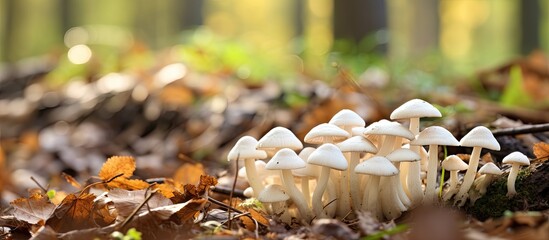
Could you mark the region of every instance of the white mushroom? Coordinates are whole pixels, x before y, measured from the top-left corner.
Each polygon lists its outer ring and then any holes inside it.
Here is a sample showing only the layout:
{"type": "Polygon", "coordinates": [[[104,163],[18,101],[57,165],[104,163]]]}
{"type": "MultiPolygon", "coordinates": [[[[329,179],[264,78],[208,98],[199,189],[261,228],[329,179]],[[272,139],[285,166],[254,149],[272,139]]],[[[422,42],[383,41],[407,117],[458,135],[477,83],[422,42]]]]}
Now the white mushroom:
{"type": "Polygon", "coordinates": [[[359,210],[362,200],[362,195],[358,186],[361,186],[360,176],[354,172],[355,167],[359,164],[360,158],[360,153],[366,152],[371,153],[376,153],[377,149],[371,142],[362,136],[354,136],[342,142],[337,144],[337,145],[343,153],[349,153],[350,155],[349,167],[347,171],[350,177],[349,185],[353,187],[350,188],[350,194],[352,201],[352,205],[354,210],[359,210]]]}
{"type": "Polygon", "coordinates": [[[512,152],[504,158],[502,162],[505,164],[511,164],[511,170],[508,177],[507,187],[508,189],[507,195],[508,197],[512,197],[517,193],[515,187],[515,183],[518,173],[520,169],[520,166],[526,166],[530,165],[530,162],[527,156],[520,152],[512,152]]]}
{"type": "Polygon", "coordinates": [[[432,126],[423,130],[420,134],[415,137],[417,138],[409,143],[412,145],[429,145],[429,158],[427,174],[427,182],[426,186],[424,202],[430,204],[436,201],[437,197],[436,193],[438,168],[439,164],[438,153],[438,149],[439,145],[453,146],[457,146],[460,144],[457,140],[449,131],[442,127],[438,126],[432,126]]]}
{"type": "MultiPolygon", "coordinates": [[[[412,99],[398,107],[391,113],[390,118],[391,120],[406,119],[410,119],[409,130],[415,135],[419,134],[420,124],[420,118],[427,117],[441,117],[442,115],[439,110],[426,101],[419,99],[412,99]]],[[[416,162],[409,165],[406,185],[410,194],[410,199],[414,205],[421,203],[424,197],[422,187],[420,173],[421,175],[420,162],[416,162]]],[[[411,146],[410,149],[421,155],[421,146],[411,146]]]]}
{"type": "Polygon", "coordinates": [[[274,154],[279,150],[283,148],[288,148],[294,150],[299,150],[303,148],[303,145],[299,139],[291,131],[286,128],[282,127],[275,127],[268,132],[260,139],[258,141],[256,148],[260,150],[265,150],[269,154],[274,154]]]}
{"type": "Polygon", "coordinates": [[[274,184],[270,184],[265,187],[263,191],[259,193],[257,199],[262,202],[271,204],[272,214],[279,216],[282,221],[288,224],[292,223],[291,222],[291,216],[286,206],[286,202],[290,197],[284,190],[282,186],[274,184]]]}
{"type": "Polygon", "coordinates": [[[246,172],[246,176],[250,185],[253,189],[256,194],[262,191],[264,187],[262,183],[262,179],[258,177],[256,168],[254,162],[258,159],[262,159],[267,157],[266,151],[261,150],[257,150],[256,147],[258,141],[254,138],[250,136],[245,136],[240,138],[235,145],[231,150],[228,155],[228,160],[233,161],[241,159],[244,159],[245,166],[246,172]]]}
{"type": "MultiPolygon", "coordinates": [[[[306,200],[309,205],[311,204],[311,194],[309,184],[309,180],[313,178],[318,178],[320,174],[320,166],[314,165],[307,163],[307,167],[294,170],[291,171],[293,175],[301,178],[301,188],[306,200]]],[[[305,147],[298,155],[302,160],[306,162],[309,156],[315,149],[311,147],[305,147]]]]}
{"type": "MultiPolygon", "coordinates": [[[[394,219],[400,216],[401,212],[407,210],[409,206],[410,202],[403,189],[398,177],[396,176],[389,177],[390,186],[387,188],[381,189],[381,197],[382,207],[384,215],[387,219],[394,219]],[[405,206],[402,207],[397,199],[401,199],[402,203],[405,206]]],[[[389,159],[395,166],[398,169],[401,162],[414,162],[420,160],[420,156],[412,150],[403,148],[399,148],[387,155],[387,159],[389,159]]]]}
{"type": "Polygon", "coordinates": [[[301,215],[303,219],[307,224],[311,221],[313,216],[303,195],[296,186],[292,175],[291,170],[295,169],[304,168],[306,164],[294,151],[288,148],[284,148],[279,150],[267,164],[265,169],[274,170],[280,170],[282,175],[282,179],[286,190],[291,199],[293,200],[301,215]]]}
{"type": "Polygon", "coordinates": [[[455,203],[459,206],[463,206],[468,198],[468,192],[472,185],[477,172],[480,156],[482,148],[485,148],[498,151],[500,150],[500,146],[496,139],[488,128],[482,126],[478,126],[473,129],[463,137],[460,141],[460,145],[466,147],[473,147],[467,171],[464,177],[463,182],[455,198],[455,203]]]}
{"type": "Polygon", "coordinates": [[[502,174],[503,173],[494,163],[490,162],[480,168],[479,173],[485,175],[484,179],[480,182],[480,184],[476,187],[480,194],[485,194],[489,185],[490,185],[492,181],[494,176],[498,176],[502,174]]]}
{"type": "Polygon", "coordinates": [[[348,164],[342,152],[333,144],[328,143],[320,146],[309,156],[308,161],[309,164],[317,165],[321,166],[321,171],[319,179],[312,198],[312,206],[317,218],[324,218],[329,215],[323,210],[322,197],[327,185],[331,169],[342,171],[347,170],[348,164]]]}
{"type": "Polygon", "coordinates": [[[465,170],[469,167],[468,166],[462,159],[455,155],[450,155],[442,162],[442,166],[446,171],[450,171],[450,185],[447,190],[447,192],[443,195],[443,199],[444,201],[448,201],[458,190],[458,172],[461,171],[465,170]]]}
{"type": "Polygon", "coordinates": [[[382,156],[375,156],[362,162],[356,166],[355,171],[357,173],[370,175],[368,189],[364,189],[364,193],[361,210],[368,211],[375,215],[377,219],[381,221],[383,218],[383,214],[380,200],[379,195],[380,177],[386,177],[393,176],[398,174],[398,169],[386,158],[382,156]]]}

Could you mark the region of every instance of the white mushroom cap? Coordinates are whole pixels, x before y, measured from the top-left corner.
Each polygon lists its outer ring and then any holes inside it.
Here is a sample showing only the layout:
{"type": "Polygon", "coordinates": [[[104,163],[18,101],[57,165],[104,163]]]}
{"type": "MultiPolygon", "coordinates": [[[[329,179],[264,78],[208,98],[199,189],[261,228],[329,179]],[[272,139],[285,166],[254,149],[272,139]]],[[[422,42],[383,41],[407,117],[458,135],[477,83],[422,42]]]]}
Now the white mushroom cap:
{"type": "Polygon", "coordinates": [[[348,164],[343,154],[338,147],[333,144],[324,144],[319,147],[310,155],[308,159],[308,163],[310,164],[328,167],[334,169],[342,171],[348,169],[348,164]]]}
{"type": "Polygon", "coordinates": [[[394,122],[383,119],[373,123],[364,129],[363,135],[389,135],[393,136],[402,137],[410,140],[414,139],[414,134],[409,130],[398,122],[394,122]]]}
{"type": "Polygon", "coordinates": [[[267,203],[280,202],[288,200],[290,197],[285,191],[281,185],[273,184],[269,184],[259,193],[257,198],[259,201],[267,203]]]}
{"type": "Polygon", "coordinates": [[[376,153],[378,150],[372,142],[362,136],[356,136],[349,138],[346,140],[337,144],[336,144],[342,152],[363,152],[376,153]]]}
{"type": "Polygon", "coordinates": [[[392,162],[410,162],[419,161],[421,158],[421,156],[415,152],[409,149],[405,148],[400,148],[393,151],[386,156],[386,158],[390,160],[392,162]]]}
{"type": "Polygon", "coordinates": [[[282,148],[284,149],[279,150],[266,165],[266,169],[271,170],[289,170],[302,168],[306,167],[306,162],[301,159],[292,149],[286,148],[282,148]]]}
{"type": "Polygon", "coordinates": [[[250,187],[246,188],[243,192],[243,195],[246,197],[250,198],[253,197],[254,194],[253,189],[252,187],[250,187]]]}
{"type": "Polygon", "coordinates": [[[478,126],[473,129],[463,137],[460,141],[460,146],[471,147],[480,147],[498,151],[501,149],[499,144],[489,129],[483,126],[478,126]]]}
{"type": "MultiPolygon", "coordinates": [[[[307,163],[306,167],[298,169],[292,170],[292,174],[295,176],[302,177],[318,177],[320,174],[320,166],[315,165],[307,163]]],[[[314,152],[315,148],[310,147],[306,147],[297,155],[305,161],[306,161],[311,153],[314,152]]]]}
{"type": "Polygon", "coordinates": [[[257,145],[257,149],[268,150],[278,149],[285,148],[289,148],[293,150],[298,150],[303,148],[303,145],[299,139],[291,131],[286,128],[282,127],[275,127],[268,132],[259,140],[257,145]]]}
{"type": "Polygon", "coordinates": [[[326,123],[322,123],[314,127],[306,134],[304,138],[304,142],[312,144],[320,144],[325,143],[327,138],[331,139],[331,141],[336,142],[342,141],[350,137],[350,134],[346,131],[340,128],[335,125],[326,123]]]}
{"type": "Polygon", "coordinates": [[[468,166],[462,159],[455,155],[451,155],[447,157],[442,162],[442,166],[445,170],[450,171],[462,171],[467,169],[469,167],[468,166]]]}
{"type": "Polygon", "coordinates": [[[520,165],[522,165],[526,166],[530,165],[530,161],[527,156],[520,152],[516,151],[511,153],[510,154],[503,158],[502,163],[506,164],[510,164],[517,163],[520,165]]]}
{"type": "Polygon", "coordinates": [[[494,163],[490,162],[484,165],[484,166],[480,168],[479,173],[481,174],[485,174],[500,175],[503,173],[494,163]]]}
{"type": "Polygon", "coordinates": [[[439,110],[429,103],[423,100],[419,99],[412,99],[405,103],[400,106],[393,111],[390,116],[390,119],[394,120],[399,119],[417,118],[428,117],[441,117],[442,115],[439,110]]]}
{"type": "Polygon", "coordinates": [[[365,121],[355,112],[351,110],[347,109],[342,109],[344,110],[341,110],[333,116],[329,122],[331,124],[335,125],[339,127],[364,127],[365,125],[365,121]]]}
{"type": "Polygon", "coordinates": [[[353,127],[351,130],[351,134],[354,136],[363,136],[363,133],[365,129],[365,127],[353,127]]]}
{"type": "Polygon", "coordinates": [[[429,145],[433,144],[438,145],[454,146],[458,146],[459,142],[449,131],[442,127],[438,126],[432,126],[426,128],[418,134],[414,140],[409,143],[412,145],[429,145]]]}
{"type": "Polygon", "coordinates": [[[362,162],[355,167],[354,172],[360,174],[365,174],[377,176],[389,176],[398,175],[399,171],[388,159],[382,156],[375,156],[362,162]]]}
{"type": "Polygon", "coordinates": [[[239,139],[234,146],[230,151],[228,155],[228,161],[233,161],[237,159],[237,158],[242,159],[262,159],[268,157],[265,151],[255,149],[258,142],[256,139],[250,136],[244,136],[239,139]]]}

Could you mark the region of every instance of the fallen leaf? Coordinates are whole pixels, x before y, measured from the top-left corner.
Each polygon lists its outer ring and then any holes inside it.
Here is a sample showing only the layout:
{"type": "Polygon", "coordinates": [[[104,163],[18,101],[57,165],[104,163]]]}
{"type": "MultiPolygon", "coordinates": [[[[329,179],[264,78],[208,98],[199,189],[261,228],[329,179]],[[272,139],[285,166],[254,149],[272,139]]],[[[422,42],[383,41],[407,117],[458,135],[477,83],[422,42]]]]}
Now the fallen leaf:
{"type": "Polygon", "coordinates": [[[135,159],[130,156],[113,156],[108,159],[103,165],[99,173],[100,180],[106,181],[120,174],[124,174],[121,176],[128,178],[132,176],[136,168],[135,159]]]}
{"type": "Polygon", "coordinates": [[[186,199],[196,198],[199,197],[203,196],[205,192],[209,190],[210,186],[214,186],[217,184],[217,180],[215,177],[207,175],[203,175],[201,176],[200,177],[200,181],[198,185],[186,184],[184,187],[184,192],[186,199]]]}
{"type": "Polygon", "coordinates": [[[59,233],[64,233],[73,230],[100,227],[106,226],[114,222],[115,217],[110,214],[107,205],[97,208],[93,201],[96,197],[92,194],[82,194],[78,196],[74,194],[69,194],[55,210],[53,215],[46,221],[46,225],[50,226],[55,231],[59,233]]]}
{"type": "Polygon", "coordinates": [[[173,177],[174,181],[181,184],[195,184],[199,182],[200,180],[200,176],[205,175],[206,175],[203,165],[199,163],[186,163],[179,167],[173,177]]]}
{"type": "Polygon", "coordinates": [[[549,144],[544,142],[539,142],[535,144],[534,143],[533,150],[534,154],[536,157],[535,161],[538,162],[543,162],[548,160],[549,158],[549,144]]]}
{"type": "Polygon", "coordinates": [[[174,194],[177,190],[176,186],[174,185],[172,181],[167,181],[164,183],[154,185],[154,189],[157,189],[164,197],[168,198],[172,198],[175,196],[174,194]]]}
{"type": "MultiPolygon", "coordinates": [[[[145,190],[130,191],[122,189],[112,189],[108,194],[109,197],[114,204],[119,216],[124,217],[128,217],[138,206],[144,202],[146,198],[149,193],[145,190]]],[[[137,212],[138,214],[142,212],[146,211],[150,208],[155,208],[170,205],[173,203],[170,200],[158,193],[152,193],[154,194],[141,209],[137,212]]]]}
{"type": "Polygon", "coordinates": [[[47,226],[41,226],[32,236],[30,239],[31,240],[54,240],[58,239],[57,234],[51,227],[47,226]]]}
{"type": "MultiPolygon", "coordinates": [[[[18,220],[24,221],[30,224],[37,224],[42,221],[46,221],[51,215],[55,209],[55,205],[49,201],[48,197],[42,194],[38,193],[34,193],[28,198],[21,198],[17,199],[10,203],[14,207],[13,214],[18,220]]],[[[43,222],[40,224],[43,225],[43,222]]]]}
{"type": "Polygon", "coordinates": [[[267,226],[269,226],[269,221],[262,215],[258,212],[251,208],[247,209],[247,211],[251,214],[248,216],[244,216],[240,218],[245,227],[250,231],[253,231],[258,227],[255,222],[256,221],[260,224],[267,226]]]}
{"type": "Polygon", "coordinates": [[[202,198],[197,198],[199,199],[192,199],[186,202],[188,204],[187,205],[176,213],[177,221],[180,223],[184,223],[188,221],[192,218],[193,218],[196,213],[204,209],[204,207],[208,201],[206,199],[202,198]]]}
{"type": "Polygon", "coordinates": [[[74,187],[78,189],[81,189],[81,184],[73,177],[64,172],[61,173],[63,177],[64,177],[66,181],[74,187]]]}

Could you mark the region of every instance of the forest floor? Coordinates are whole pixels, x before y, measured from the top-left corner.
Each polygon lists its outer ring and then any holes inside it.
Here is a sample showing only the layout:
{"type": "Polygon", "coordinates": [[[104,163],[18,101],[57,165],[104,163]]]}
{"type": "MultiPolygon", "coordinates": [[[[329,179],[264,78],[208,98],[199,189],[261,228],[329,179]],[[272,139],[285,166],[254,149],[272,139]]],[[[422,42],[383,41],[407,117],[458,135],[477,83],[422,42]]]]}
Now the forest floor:
{"type": "MultiPolygon", "coordinates": [[[[479,72],[476,77],[484,92],[495,93],[508,99],[490,99],[474,91],[479,87],[464,81],[449,91],[417,91],[404,87],[375,86],[356,78],[341,67],[333,82],[328,83],[306,79],[288,87],[273,81],[252,84],[235,80],[235,73],[225,72],[206,74],[190,69],[181,70],[181,64],[165,64],[146,71],[123,72],[100,77],[87,76],[61,85],[53,85],[47,81],[52,69],[48,63],[16,66],[0,82],[0,188],[1,196],[0,237],[6,239],[91,239],[95,238],[130,239],[230,239],[253,238],[278,239],[284,238],[341,239],[460,239],[549,239],[549,144],[549,130],[538,124],[549,123],[548,105],[533,104],[529,107],[501,103],[515,103],[525,94],[536,103],[548,102],[549,64],[546,58],[533,55],[490,70],[479,72]],[[482,163],[492,162],[503,168],[502,158],[513,151],[520,151],[532,159],[532,165],[519,176],[517,197],[506,198],[505,173],[489,188],[487,194],[472,205],[459,209],[451,206],[419,207],[405,213],[395,221],[379,222],[368,212],[358,212],[353,220],[316,220],[310,225],[301,224],[297,219],[289,225],[277,221],[241,195],[249,184],[241,178],[234,184],[236,166],[226,160],[227,153],[241,136],[249,135],[259,138],[275,126],[286,126],[301,140],[313,126],[326,122],[341,109],[352,109],[365,118],[367,124],[388,118],[393,109],[412,98],[420,98],[436,104],[444,117],[421,122],[423,126],[436,125],[445,126],[458,140],[477,125],[489,126],[501,145],[501,151],[483,151],[482,163]],[[506,86],[513,84],[512,72],[515,65],[521,68],[522,92],[510,92],[506,86]],[[176,79],[159,74],[169,65],[176,79]]],[[[470,154],[470,148],[448,147],[447,154],[470,154]]]]}

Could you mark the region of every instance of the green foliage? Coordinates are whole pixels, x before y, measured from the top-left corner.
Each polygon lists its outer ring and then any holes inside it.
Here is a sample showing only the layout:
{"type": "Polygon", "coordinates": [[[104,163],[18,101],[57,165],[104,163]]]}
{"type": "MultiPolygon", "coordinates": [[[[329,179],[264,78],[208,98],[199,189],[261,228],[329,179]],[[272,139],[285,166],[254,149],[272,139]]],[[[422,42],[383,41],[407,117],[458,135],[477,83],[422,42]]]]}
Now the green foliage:
{"type": "Polygon", "coordinates": [[[47,195],[49,199],[51,199],[55,198],[56,194],[56,191],[52,189],[51,189],[47,191],[47,195]]]}
{"type": "Polygon", "coordinates": [[[522,71],[520,66],[516,65],[511,68],[509,77],[509,81],[501,96],[500,101],[503,105],[508,106],[527,106],[533,102],[530,96],[525,90],[523,86],[523,80],[522,71]]]}
{"type": "Polygon", "coordinates": [[[409,227],[405,224],[399,224],[393,228],[384,230],[379,232],[375,234],[370,235],[362,238],[362,240],[372,240],[385,239],[389,236],[391,236],[405,231],[409,229],[409,227]]]}
{"type": "Polygon", "coordinates": [[[263,205],[261,201],[260,201],[255,198],[247,198],[249,199],[245,199],[242,203],[239,204],[240,207],[247,208],[251,208],[257,211],[261,211],[263,209],[263,205]]]}
{"type": "Polygon", "coordinates": [[[113,232],[111,235],[111,237],[117,240],[139,240],[143,239],[141,237],[142,233],[138,231],[134,228],[130,228],[126,233],[125,235],[122,233],[118,231],[113,232]]]}

